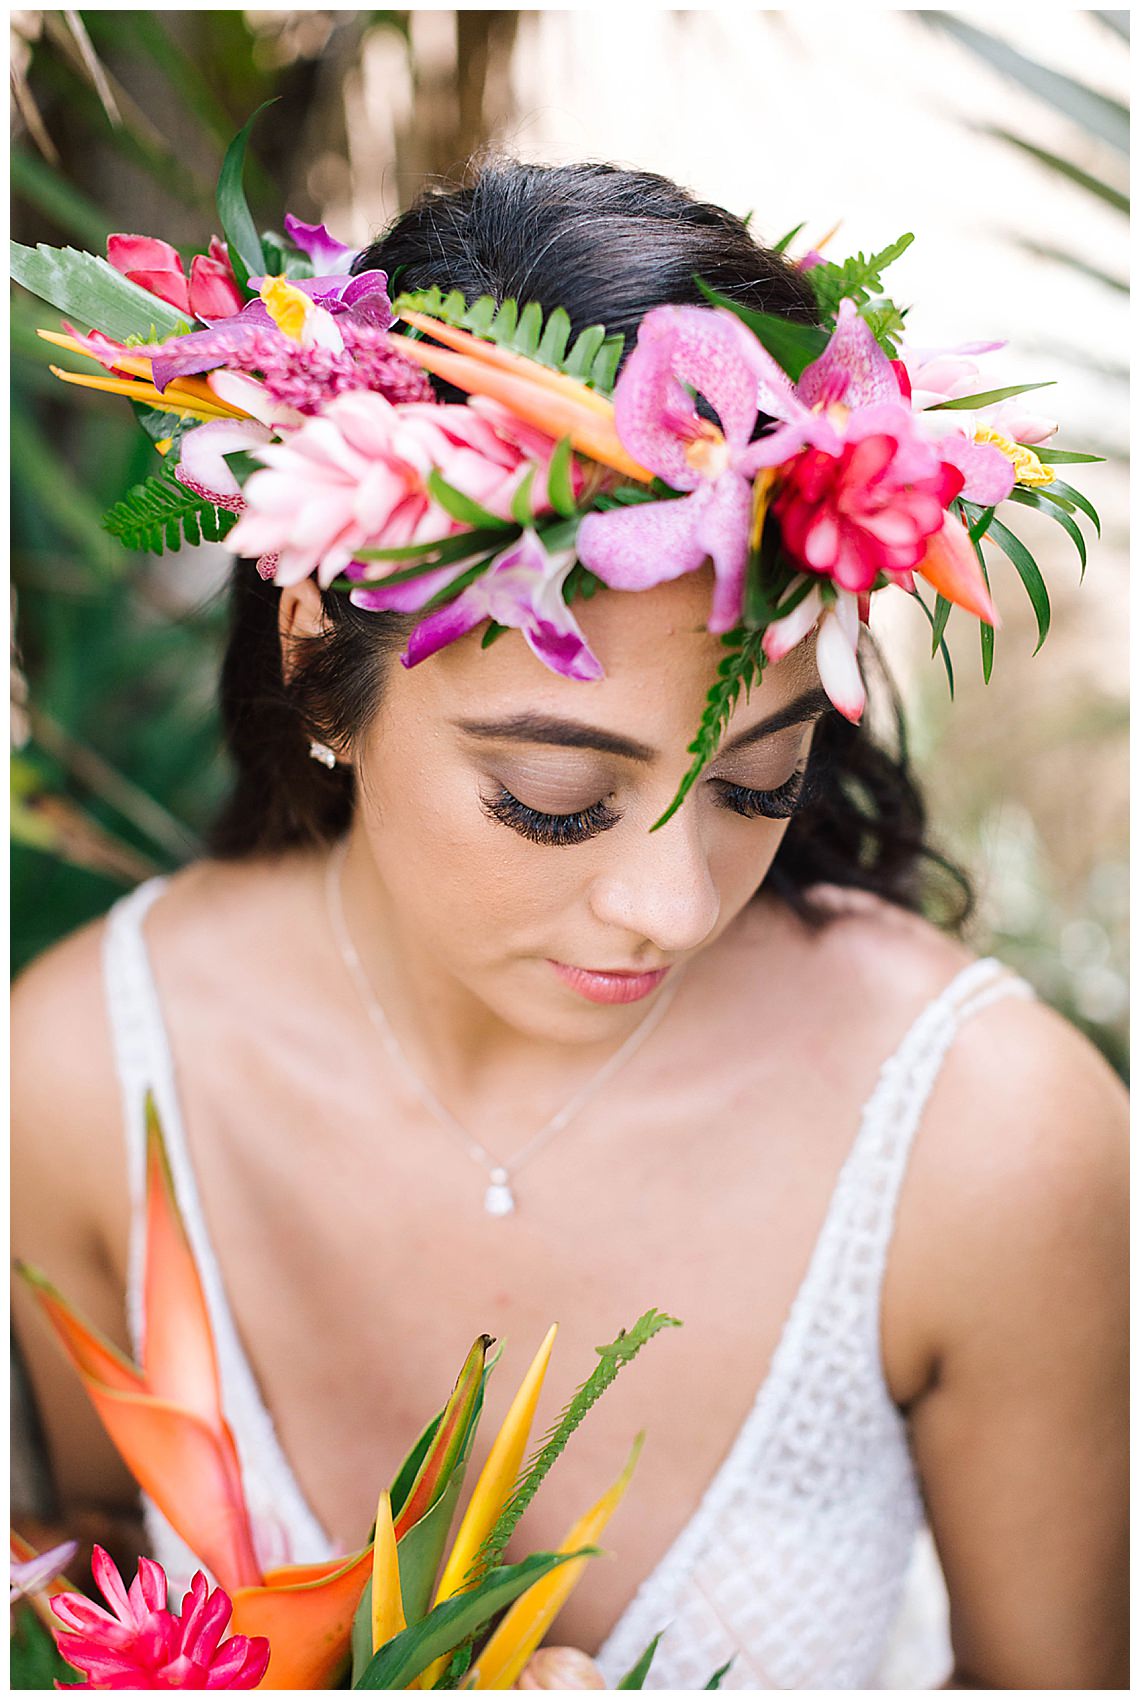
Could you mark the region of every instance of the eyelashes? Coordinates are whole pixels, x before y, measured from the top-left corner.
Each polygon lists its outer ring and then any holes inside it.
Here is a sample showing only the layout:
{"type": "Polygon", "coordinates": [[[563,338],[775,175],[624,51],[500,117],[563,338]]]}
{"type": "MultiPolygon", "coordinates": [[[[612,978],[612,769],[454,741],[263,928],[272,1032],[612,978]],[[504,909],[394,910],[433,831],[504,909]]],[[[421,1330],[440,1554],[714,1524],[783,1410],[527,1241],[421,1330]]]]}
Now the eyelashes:
{"type": "MultiPolygon", "coordinates": [[[[484,812],[536,844],[551,846],[581,843],[616,824],[622,816],[603,801],[576,813],[561,815],[539,812],[522,803],[503,786],[492,798],[479,798],[484,812]]],[[[721,781],[715,782],[718,804],[746,818],[788,819],[811,799],[814,789],[805,767],[799,769],[781,786],[771,790],[757,790],[721,781]]]]}

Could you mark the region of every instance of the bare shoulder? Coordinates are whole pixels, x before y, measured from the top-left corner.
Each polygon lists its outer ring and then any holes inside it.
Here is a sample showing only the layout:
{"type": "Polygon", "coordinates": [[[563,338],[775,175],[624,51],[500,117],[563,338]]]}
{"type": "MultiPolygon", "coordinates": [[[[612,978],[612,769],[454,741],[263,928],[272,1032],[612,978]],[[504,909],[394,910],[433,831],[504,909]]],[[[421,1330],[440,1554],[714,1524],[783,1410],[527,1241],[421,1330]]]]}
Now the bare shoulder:
{"type": "Polygon", "coordinates": [[[14,1226],[18,1242],[27,1218],[20,1208],[22,1198],[34,1214],[36,1198],[48,1187],[56,1210],[74,1201],[75,1227],[83,1220],[92,1234],[99,1214],[98,1199],[108,1196],[116,1142],[121,1143],[121,1107],[104,981],[105,919],[87,924],[43,953],[16,979],[11,996],[11,1107],[14,1226]]]}

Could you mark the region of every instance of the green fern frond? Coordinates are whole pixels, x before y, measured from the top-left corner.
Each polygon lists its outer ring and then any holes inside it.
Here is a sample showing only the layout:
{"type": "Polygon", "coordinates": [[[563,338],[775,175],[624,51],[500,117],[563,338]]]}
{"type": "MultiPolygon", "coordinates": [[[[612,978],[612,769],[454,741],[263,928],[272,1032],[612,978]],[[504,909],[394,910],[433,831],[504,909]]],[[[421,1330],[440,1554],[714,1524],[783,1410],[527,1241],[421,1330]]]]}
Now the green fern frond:
{"type": "Polygon", "coordinates": [[[440,320],[575,378],[606,395],[611,394],[624,344],[623,335],[607,336],[604,325],[587,326],[570,345],[571,320],[560,306],[544,316],[540,303],[530,301],[521,308],[513,297],[497,304],[493,295],[482,296],[469,307],[461,291],[453,290],[446,295],[436,286],[429,289],[400,294],[392,305],[396,314],[409,309],[440,320]]]}
{"type": "Polygon", "coordinates": [[[883,294],[881,273],[905,252],[914,240],[913,233],[905,233],[893,243],[868,257],[861,252],[839,263],[825,261],[810,268],[806,274],[815,294],[822,316],[829,318],[834,316],[842,299],[851,297],[860,307],[883,294]]]}
{"type": "Polygon", "coordinates": [[[718,665],[717,676],[709,690],[697,735],[687,747],[694,759],[668,808],[649,830],[654,831],[665,824],[678,809],[704,767],[716,752],[742,689],[748,695],[763,671],[766,659],[762,648],[763,630],[738,627],[723,636],[722,642],[732,647],[718,665]]]}
{"type": "Polygon", "coordinates": [[[171,476],[148,478],[133,488],[103,516],[103,527],[132,551],[162,554],[165,549],[177,550],[185,543],[195,546],[203,541],[221,541],[236,522],[236,515],[216,507],[179,483],[171,476]]]}
{"type": "Polygon", "coordinates": [[[677,1319],[651,1309],[608,1345],[597,1348],[599,1362],[592,1373],[574,1394],[542,1442],[518,1483],[474,1562],[473,1570],[481,1574],[484,1568],[496,1563],[505,1550],[516,1527],[537,1493],[549,1470],[589,1411],[616,1378],[621,1369],[632,1360],[649,1340],[664,1328],[681,1326],[677,1319]]]}

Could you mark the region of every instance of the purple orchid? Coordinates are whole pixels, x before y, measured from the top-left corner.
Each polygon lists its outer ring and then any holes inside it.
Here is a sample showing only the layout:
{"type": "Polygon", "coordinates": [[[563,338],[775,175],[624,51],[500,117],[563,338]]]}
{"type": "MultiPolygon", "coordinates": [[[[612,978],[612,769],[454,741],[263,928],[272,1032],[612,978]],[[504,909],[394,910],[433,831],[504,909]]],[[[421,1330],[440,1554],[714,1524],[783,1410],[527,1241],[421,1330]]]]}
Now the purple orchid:
{"type": "MultiPolygon", "coordinates": [[[[950,463],[962,474],[961,495],[988,504],[1008,496],[1014,471],[1000,451],[960,435],[932,445],[920,438],[893,367],[853,302],[843,301],[827,348],[793,383],[759,342],[727,308],[661,307],[648,313],[614,394],[615,424],[624,447],[651,471],[687,496],[586,515],[578,532],[580,561],[613,589],[643,589],[697,568],[711,557],[716,579],[708,630],[723,633],[740,622],[752,516],[751,477],[762,468],[780,466],[807,446],[825,457],[842,457],[854,436],[864,435],[862,413],[887,404],[890,417],[883,426],[880,477],[893,466],[883,496],[922,463],[925,482],[938,484],[938,463],[950,463]],[[722,431],[700,418],[685,384],[700,393],[720,417],[722,431]],[[755,442],[750,440],[760,408],[781,423],[755,442]]],[[[875,533],[857,537],[838,522],[832,528],[835,551],[865,545],[875,533]]],[[[910,539],[911,565],[921,570],[926,533],[910,539]]],[[[818,548],[803,564],[826,575],[833,570],[818,548]]],[[[942,531],[942,511],[930,516],[935,532],[942,531]]],[[[872,501],[866,518],[879,525],[872,501]]]]}
{"type": "MultiPolygon", "coordinates": [[[[250,301],[239,313],[213,324],[209,329],[137,350],[151,356],[154,385],[161,392],[172,379],[207,372],[231,362],[237,362],[245,350],[257,343],[255,333],[268,330],[276,336],[280,334],[263,300],[250,301]]],[[[295,281],[294,285],[333,317],[344,315],[353,323],[386,331],[393,321],[385,272],[373,270],[350,277],[328,275],[295,281]]],[[[250,278],[251,286],[260,288],[264,278],[250,278]]]]}
{"type": "Polygon", "coordinates": [[[22,1561],[13,1560],[10,1565],[10,1603],[15,1604],[20,1598],[28,1598],[41,1592],[61,1575],[72,1561],[78,1549],[76,1540],[68,1540],[22,1561]]]}
{"type": "MultiPolygon", "coordinates": [[[[412,631],[401,661],[410,668],[488,619],[520,630],[531,651],[551,670],[567,678],[584,681],[600,679],[604,674],[563,598],[561,587],[576,558],[574,549],[549,553],[536,532],[528,528],[517,541],[501,553],[480,577],[451,602],[425,617],[412,631]]],[[[353,592],[351,599],[359,605],[370,592],[353,592]]],[[[450,566],[440,571],[454,577],[457,569],[450,566]]]]}
{"type": "Polygon", "coordinates": [[[323,224],[307,224],[287,212],[283,218],[286,233],[295,246],[309,257],[316,272],[326,275],[349,273],[354,262],[361,250],[351,248],[331,236],[323,224]]]}

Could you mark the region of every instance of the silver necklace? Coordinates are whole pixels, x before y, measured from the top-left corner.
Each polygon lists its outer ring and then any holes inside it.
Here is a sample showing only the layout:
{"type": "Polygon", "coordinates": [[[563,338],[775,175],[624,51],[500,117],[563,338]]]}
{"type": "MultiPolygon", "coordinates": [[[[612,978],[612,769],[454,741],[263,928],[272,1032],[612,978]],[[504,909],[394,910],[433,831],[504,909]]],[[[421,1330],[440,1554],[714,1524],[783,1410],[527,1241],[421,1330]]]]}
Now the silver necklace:
{"type": "Polygon", "coordinates": [[[346,838],[331,852],[326,865],[326,897],[331,927],[340,955],[369,1017],[379,1033],[391,1058],[419,1098],[442,1126],[459,1139],[470,1158],[486,1172],[488,1182],[483,1196],[484,1209],[492,1216],[509,1216],[517,1207],[511,1178],[570,1122],[572,1118],[639,1048],[663,1017],[676,992],[680,969],[675,969],[672,980],[648,1014],[590,1081],[506,1161],[497,1159],[459,1123],[415,1071],[398,1042],[367,977],[348,931],[344,913],[341,879],[347,847],[346,838]]]}

